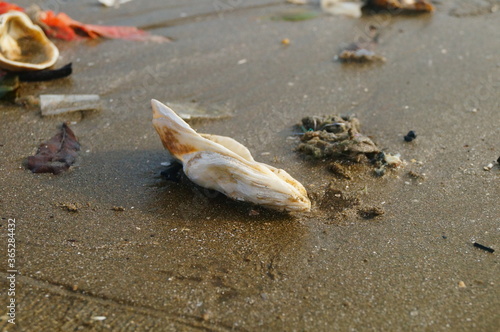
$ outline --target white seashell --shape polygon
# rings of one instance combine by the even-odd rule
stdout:
[[[164,146],[169,152],[173,158],[182,163],[184,172],[191,181],[203,187],[218,191],[235,200],[250,202],[274,209],[294,212],[309,211],[311,207],[305,188],[285,171],[262,163],[256,162],[247,148],[232,138],[221,136],[197,133],[172,110],[157,100],[152,100],[153,116],[153,124],[161,139]]]
[[[58,58],[59,52],[57,48],[45,35],[41,28],[33,23],[26,14],[16,11],[12,11],[0,16],[0,68],[15,71],[42,70],[54,65]]]

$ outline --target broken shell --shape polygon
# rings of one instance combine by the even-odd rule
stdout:
[[[294,212],[309,211],[311,207],[305,188],[285,171],[262,163],[256,162],[247,148],[232,138],[221,136],[197,133],[172,110],[156,100],[152,100],[153,116],[153,124],[161,139],[164,146],[174,158],[183,164],[183,171],[190,180],[203,187],[218,191],[235,200],[250,202],[273,209]]]
[[[41,70],[52,66],[58,58],[59,54],[57,47],[48,39],[40,27],[32,23],[28,16],[22,12],[12,11],[0,16],[0,68],[13,71]]]

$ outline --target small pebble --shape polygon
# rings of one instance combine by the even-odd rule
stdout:
[[[284,45],[289,45],[290,44],[290,40],[287,38],[284,39],[280,42]]]
[[[78,212],[78,206],[76,204],[70,203],[64,203],[60,205],[60,206],[70,212]]]
[[[253,209],[249,211],[249,216],[258,216],[260,214],[259,211],[258,211],[254,209]]]
[[[466,284],[462,281],[459,281],[458,283],[458,287],[461,288],[466,288]]]
[[[93,320],[98,321],[102,321],[106,320],[107,317],[103,316],[94,316],[90,318]]]

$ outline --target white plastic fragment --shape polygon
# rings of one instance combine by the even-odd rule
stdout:
[[[46,116],[55,115],[72,112],[79,111],[94,110],[98,110],[102,108],[101,101],[99,95],[40,95],[40,103],[42,116]]]
[[[107,7],[117,7],[120,5],[128,2],[132,0],[98,0],[100,1],[98,2]]]
[[[324,12],[334,15],[344,15],[350,17],[357,18],[361,17],[362,13],[361,9],[364,4],[362,1],[356,1],[334,0],[321,0],[321,7]]]

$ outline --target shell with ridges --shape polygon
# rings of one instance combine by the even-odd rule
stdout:
[[[235,200],[250,202],[274,209],[294,212],[309,211],[311,206],[305,188],[285,171],[262,163],[256,162],[247,148],[233,139],[228,137],[205,134],[198,134],[169,108],[156,100],[152,100],[153,116],[153,124],[161,139],[164,146],[176,160],[182,162],[184,172],[189,179],[200,186],[218,191]]]

